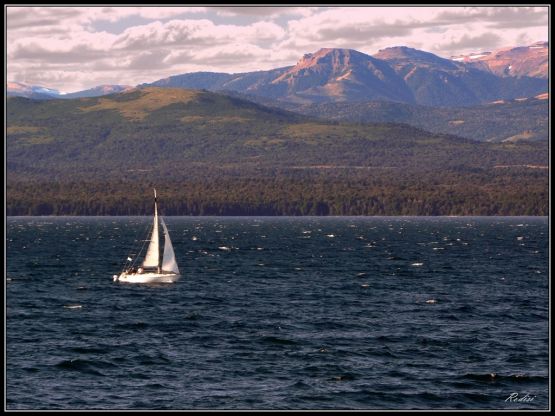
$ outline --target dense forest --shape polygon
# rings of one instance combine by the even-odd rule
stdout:
[[[425,215],[548,215],[548,179],[542,169],[512,167],[496,169],[486,175],[480,170],[473,172],[445,172],[442,176],[433,173],[413,175],[409,172],[384,170],[368,172],[355,172],[348,170],[334,174],[317,170],[292,174],[240,176],[217,176],[193,177],[179,181],[161,181],[156,183],[145,177],[144,181],[90,182],[53,182],[30,181],[10,183],[7,190],[7,215],[150,215],[152,210],[152,186],[157,188],[162,211],[166,215]]]

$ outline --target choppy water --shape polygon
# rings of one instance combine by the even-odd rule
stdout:
[[[548,278],[548,218],[210,218],[168,217],[168,225],[183,278],[175,284],[151,286],[114,283],[111,276],[119,271],[136,237],[144,238],[151,219],[138,217],[80,218],[9,218],[7,222],[7,388],[7,409],[497,409],[548,408]],[[533,398],[526,402],[506,401],[512,393]]]

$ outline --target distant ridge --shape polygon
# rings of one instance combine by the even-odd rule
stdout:
[[[40,86],[27,84],[18,82],[8,82],[6,86],[6,94],[8,97],[13,96],[19,96],[28,98],[39,99],[50,99],[58,97],[60,95],[59,91]]]
[[[134,88],[133,86],[125,85],[102,85],[87,90],[64,94],[59,98],[73,98],[94,97],[123,92],[130,90]]]
[[[462,62],[471,67],[487,71],[503,77],[520,77],[524,76],[548,79],[549,51],[549,47],[548,42],[536,42],[535,44],[527,46],[515,47],[508,47],[491,52],[487,51],[453,57],[455,61]]]
[[[61,93],[57,90],[51,89],[45,87],[16,82],[8,82],[6,90],[7,96],[16,96],[35,99],[66,99],[88,97],[94,97],[117,93],[128,90],[135,87],[127,85],[102,85],[86,90],[65,94]]]
[[[231,74],[227,73],[205,72],[179,74],[141,85],[169,88],[203,89],[213,91],[231,91],[293,103],[306,104],[379,100],[433,106],[455,107],[483,104],[494,101],[536,96],[548,91],[547,69],[548,42],[540,42],[529,46],[508,48],[497,51],[480,53],[446,59],[428,52],[404,46],[386,48],[371,56],[352,49],[322,48],[315,52],[303,55],[295,65],[268,70]],[[68,94],[61,94],[56,90],[17,83],[7,83],[7,95],[39,99],[93,97],[124,91],[131,87],[124,85],[106,85]]]

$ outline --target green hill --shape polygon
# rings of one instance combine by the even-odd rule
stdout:
[[[341,102],[314,104],[299,104],[286,102],[228,91],[221,92],[234,97],[245,99],[270,107],[279,108],[324,120],[357,123],[403,123],[435,133],[455,135],[473,140],[494,142],[528,140],[549,140],[549,102],[546,94],[531,98],[522,98],[515,100],[501,100],[487,104],[464,107],[434,107],[388,101]]]
[[[484,105],[468,107],[451,107],[447,108],[422,106],[380,101],[353,103],[331,103],[295,106],[291,104],[284,108],[303,114],[328,120],[362,123],[377,122],[391,122],[404,123],[436,133],[452,134],[475,140],[482,141],[498,142],[516,140],[548,140],[549,120],[549,104],[547,99],[530,98],[526,99],[496,102]]]
[[[66,100],[36,101],[18,97],[7,99],[7,136],[8,214],[125,214],[141,212],[145,206],[141,199],[153,183],[171,197],[172,214],[322,214],[353,215],[392,214],[509,213],[528,212],[534,214],[545,212],[547,149],[543,143],[480,143],[454,136],[436,134],[399,124],[326,122],[282,110],[266,107],[241,99],[204,91],[147,87],[109,96]],[[506,201],[506,208],[495,207],[496,195]],[[488,201],[477,205],[479,199]]]

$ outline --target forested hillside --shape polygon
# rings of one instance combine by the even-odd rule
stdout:
[[[527,140],[548,140],[549,128],[549,103],[547,99],[530,98],[508,101],[501,101],[484,105],[468,107],[454,107],[448,108],[420,106],[388,102],[338,103],[299,106],[295,107],[291,105],[283,107],[308,115],[330,120],[347,121],[360,123],[379,122],[393,122],[404,123],[436,133],[451,134],[475,140],[497,142]]]
[[[430,133],[404,124],[326,122],[278,109],[267,108],[245,100],[199,90],[165,89],[150,87],[102,97],[67,100],[36,101],[23,98],[8,98],[7,119],[7,211],[9,215],[27,215],[74,214],[78,215],[147,213],[151,186],[158,188],[168,214],[223,215],[546,215],[548,190],[547,175],[547,142],[481,143],[455,136]]]
[[[530,140],[548,140],[549,132],[549,102],[547,93],[536,97],[494,102],[487,104],[465,107],[433,107],[387,101],[342,102],[315,104],[297,104],[242,94],[231,91],[222,92],[234,97],[250,100],[266,106],[284,109],[324,120],[359,123],[405,123],[435,133],[455,135],[473,140],[496,142]]]

